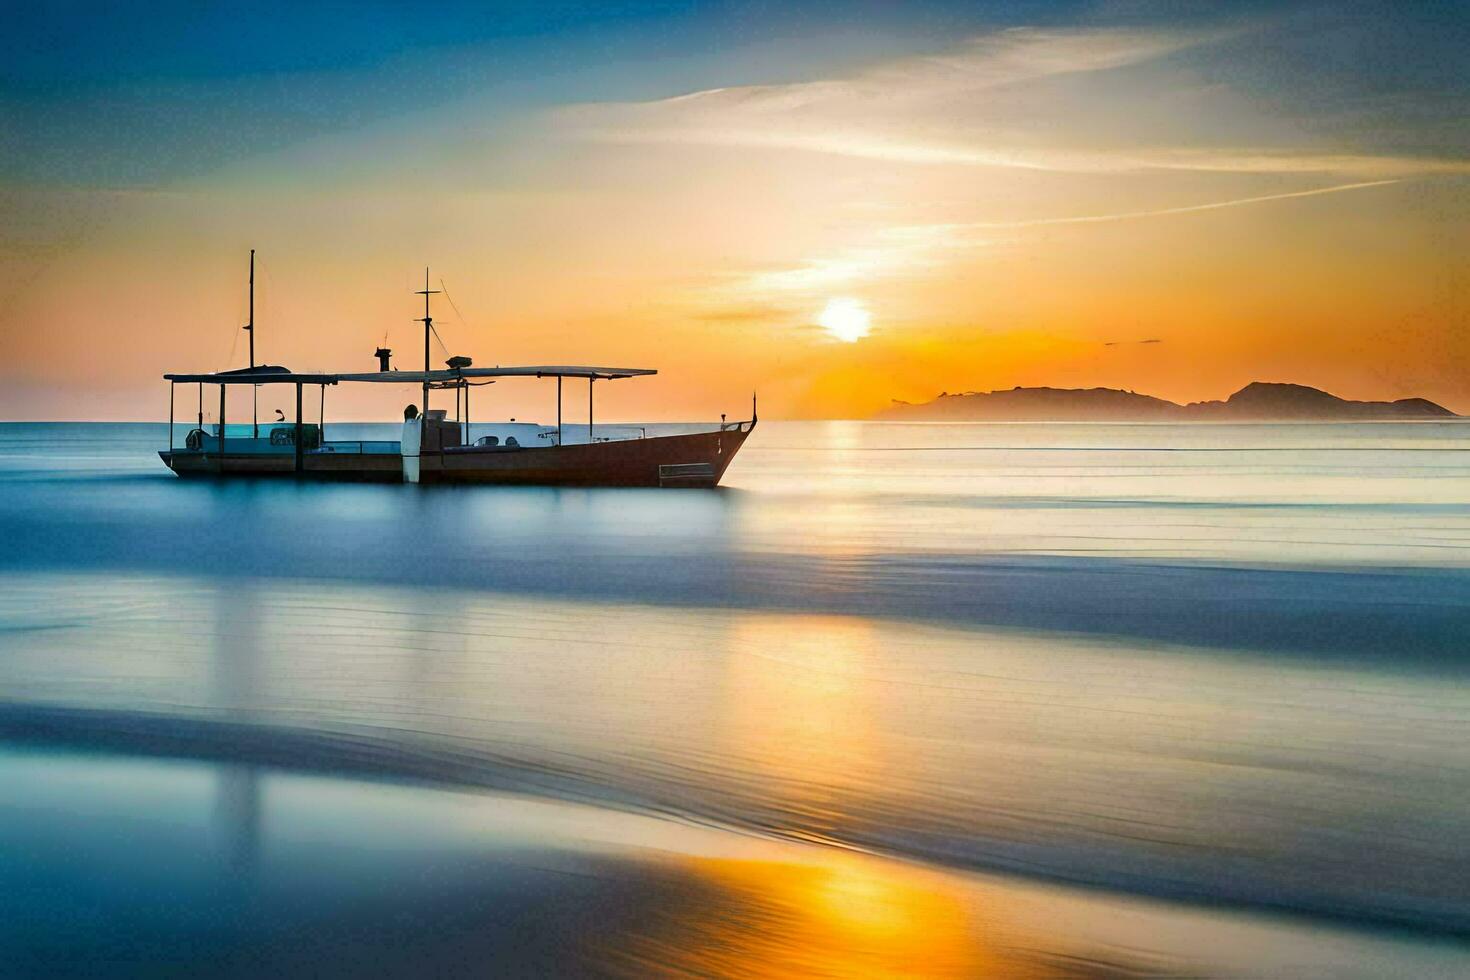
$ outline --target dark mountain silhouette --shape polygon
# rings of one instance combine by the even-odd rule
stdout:
[[[1022,388],[991,392],[943,393],[933,401],[917,404],[898,401],[875,417],[887,420],[947,421],[1226,421],[1428,419],[1460,417],[1448,409],[1419,397],[1387,402],[1350,401],[1314,388],[1297,384],[1253,382],[1222,401],[1195,402],[1183,405],[1130,391],[1105,388],[1080,389]]]

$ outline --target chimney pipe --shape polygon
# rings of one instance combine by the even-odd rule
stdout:
[[[381,347],[375,350],[375,356],[380,360],[380,372],[386,372],[390,371],[390,360],[392,353],[391,349]]]

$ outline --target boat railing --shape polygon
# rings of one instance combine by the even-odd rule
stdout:
[[[398,455],[401,451],[401,442],[382,440],[343,441],[333,440],[325,443],[319,448],[311,451],[320,454],[375,455]]]
[[[591,436],[591,442],[595,444],[642,440],[648,438],[647,426],[610,424],[606,426],[598,426]],[[545,428],[535,434],[537,439],[547,441],[552,447],[579,445],[586,445],[587,427],[583,426],[568,426],[564,435],[555,428]]]
[[[620,428],[626,431],[620,433],[616,431],[612,434],[592,435],[593,442],[600,442],[604,443],[611,442],[632,441],[636,439],[647,439],[647,430],[645,426],[620,426],[615,428]],[[637,434],[633,435],[631,430],[636,430]]]
[[[294,424],[269,423],[256,426],[250,424],[228,425],[223,434],[223,451],[231,455],[253,455],[289,453],[294,451],[296,433]],[[194,426],[185,434],[181,445],[173,447],[173,451],[182,453],[195,452],[206,454],[217,454],[221,452],[221,436],[219,423],[211,423],[208,428]],[[320,440],[319,428],[315,423],[302,425],[303,445],[307,451],[315,450]]]
[[[720,424],[719,431],[724,432],[740,432],[747,433],[752,430],[755,424],[754,419],[735,422],[723,422]]]

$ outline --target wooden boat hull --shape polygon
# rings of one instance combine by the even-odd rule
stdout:
[[[715,487],[751,430],[731,427],[723,431],[566,446],[515,449],[463,447],[421,457],[421,483],[489,483],[502,484],[660,487]]]
[[[420,456],[420,482],[426,484],[474,484],[625,487],[715,487],[754,426],[752,421],[710,432],[562,446],[532,447],[455,447],[439,452],[426,452]],[[286,477],[349,482],[402,482],[402,459],[396,454],[312,452],[303,454],[298,471],[295,454],[225,454],[170,450],[158,455],[180,477]]]
[[[160,459],[177,475],[186,478],[290,478],[297,477],[352,482],[402,482],[401,458],[395,454],[307,454],[303,456],[302,470],[298,472],[294,454],[262,455],[173,450],[159,452]]]

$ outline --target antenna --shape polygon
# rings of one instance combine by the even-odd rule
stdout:
[[[427,375],[431,369],[430,350],[430,339],[433,332],[433,323],[430,311],[430,296],[442,291],[430,289],[429,269],[426,265],[425,272],[424,289],[415,293],[424,296],[424,317],[415,322],[423,322],[425,326],[424,337],[424,366],[425,376],[423,384],[423,401],[421,417],[427,417],[429,394],[429,381]]]
[[[249,364],[252,371],[255,367],[254,338],[254,293],[255,271],[255,249],[251,248],[250,253],[249,294],[249,320],[244,329],[250,333],[249,352]],[[258,425],[258,386],[252,385],[252,418],[253,438],[259,438]]]
[[[255,367],[254,344],[254,292],[255,270],[255,249],[251,248],[250,253],[249,292],[249,320],[244,329],[250,332],[249,361],[251,370]]]

